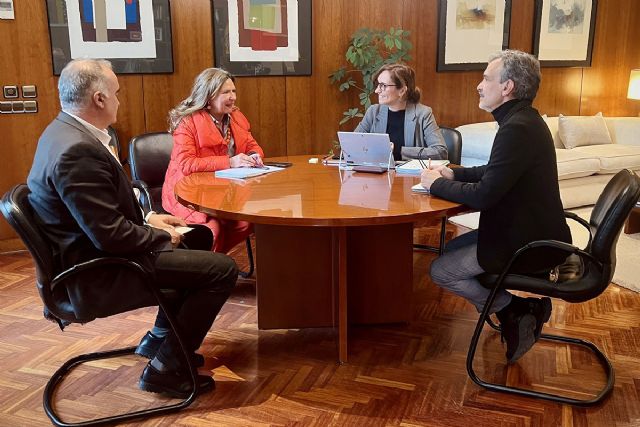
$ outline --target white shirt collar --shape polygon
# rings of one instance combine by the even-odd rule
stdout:
[[[111,141],[111,137],[106,130],[100,129],[96,127],[90,123],[75,115],[67,111],[62,110],[82,124],[90,133],[94,136],[108,149],[110,153],[114,154],[109,147],[109,142]]]

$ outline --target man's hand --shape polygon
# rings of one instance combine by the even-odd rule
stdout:
[[[172,230],[178,226],[187,226],[186,222],[182,219],[171,215],[164,214],[160,214],[152,213],[147,220],[147,224],[157,228],[168,230]]]
[[[242,153],[237,155],[230,158],[230,164],[231,168],[248,167],[253,167],[257,166],[256,160],[252,157]]]
[[[160,214],[152,213],[147,220],[147,224],[165,231],[171,236],[171,243],[174,249],[180,244],[183,239],[183,235],[179,233],[175,230],[175,227],[182,226],[187,226],[186,222],[182,219],[171,215],[164,214]]]
[[[443,178],[451,180],[455,178],[452,170],[443,165],[439,165],[429,169],[424,169],[421,174],[421,183],[424,188],[429,189],[435,180],[439,178]]]

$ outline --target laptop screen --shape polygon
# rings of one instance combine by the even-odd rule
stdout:
[[[344,161],[351,165],[366,165],[388,167],[391,157],[391,165],[393,166],[391,142],[390,144],[389,134],[352,132],[338,132],[338,137]]]

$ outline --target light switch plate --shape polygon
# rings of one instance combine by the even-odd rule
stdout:
[[[12,101],[12,107],[13,113],[23,113],[24,111],[24,102],[22,101]]]
[[[5,114],[12,113],[12,102],[10,101],[0,101],[0,113]]]
[[[38,110],[37,101],[33,100],[29,100],[31,101],[24,101],[24,112],[27,113],[36,113]]]
[[[3,90],[4,98],[18,98],[18,90],[17,86],[3,86]]]
[[[33,98],[37,97],[37,90],[35,85],[23,85],[22,88],[22,97],[25,98]]]

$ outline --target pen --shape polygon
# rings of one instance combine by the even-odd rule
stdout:
[[[431,158],[428,158],[428,169],[431,169]]]

